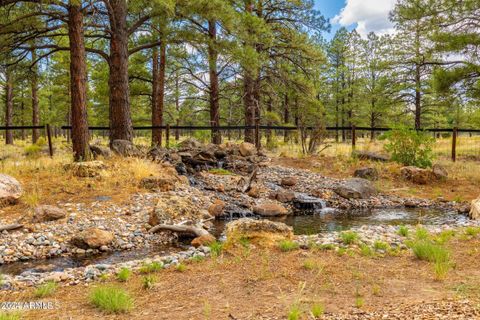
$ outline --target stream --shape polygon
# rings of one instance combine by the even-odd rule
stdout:
[[[404,208],[392,209],[379,209],[367,211],[354,211],[344,212],[325,207],[313,211],[309,208],[303,212],[296,212],[296,215],[279,218],[271,218],[271,220],[285,223],[293,227],[295,234],[313,234],[344,230],[365,225],[414,225],[418,224],[429,225],[456,224],[469,219],[456,213],[433,209],[408,209]],[[43,260],[35,260],[23,262],[17,262],[0,266],[0,274],[18,275],[24,272],[41,272],[62,271],[68,268],[82,267],[93,264],[110,264],[148,258],[158,255],[166,255],[183,250],[187,247],[180,245],[176,246],[169,246],[150,248],[139,250],[103,253],[99,255],[59,257]],[[214,230],[210,231],[217,237],[222,235],[226,224],[231,220],[214,220]]]

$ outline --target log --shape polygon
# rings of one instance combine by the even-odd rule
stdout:
[[[185,234],[197,237],[206,236],[212,236],[209,232],[202,228],[193,226],[177,225],[169,225],[161,224],[151,228],[148,233],[154,233],[162,231],[169,231],[181,234]]]
[[[21,224],[12,224],[8,225],[0,225],[0,232],[4,231],[5,230],[9,231],[10,230],[14,230],[18,229],[23,228],[23,225]]]

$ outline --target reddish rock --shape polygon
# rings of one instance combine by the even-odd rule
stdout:
[[[274,202],[266,202],[257,205],[253,208],[253,212],[256,214],[267,217],[272,216],[281,216],[288,215],[288,210],[283,206]]]
[[[220,216],[223,214],[224,209],[226,205],[224,201],[217,199],[214,203],[209,206],[208,211],[210,215],[215,217]]]
[[[78,236],[77,236],[72,239],[72,244],[80,248],[84,249],[91,248],[96,249],[101,247],[106,246],[112,243],[114,239],[114,236],[112,232],[107,231],[96,228],[90,228],[80,233]]]
[[[296,185],[298,181],[296,177],[289,176],[291,177],[286,177],[282,178],[281,183],[282,186],[287,187],[295,186]]]
[[[295,193],[293,191],[285,190],[280,190],[282,191],[278,191],[274,194],[274,198],[278,201],[284,203],[293,201],[295,197]]]
[[[215,242],[216,240],[216,238],[214,236],[210,235],[205,235],[198,237],[194,238],[191,242],[191,245],[197,248],[201,246],[207,246]]]

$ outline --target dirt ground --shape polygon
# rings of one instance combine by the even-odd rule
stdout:
[[[426,310],[424,315],[416,309],[415,314],[406,315],[413,306],[421,306],[424,302],[449,301],[454,304],[468,298],[468,310],[462,319],[476,319],[480,314],[480,270],[477,265],[480,258],[480,239],[454,239],[448,246],[454,248],[453,259],[455,266],[444,281],[435,281],[432,264],[416,260],[408,250],[398,256],[374,257],[364,257],[356,253],[341,255],[332,251],[302,250],[285,253],[275,249],[268,250],[256,248],[238,250],[234,253],[225,253],[220,257],[188,264],[186,271],[164,270],[156,274],[158,281],[152,290],[142,289],[141,276],[136,276],[124,284],[111,279],[103,283],[95,283],[89,287],[79,286],[59,289],[53,296],[44,300],[58,302],[59,310],[39,311],[24,313],[25,319],[227,319],[286,319],[291,308],[297,304],[304,315],[299,319],[310,319],[308,315],[312,304],[322,304],[325,308],[325,317],[336,320],[343,313],[361,314],[365,312],[394,311],[405,316],[397,319],[411,319],[415,315],[420,319],[437,319]],[[135,299],[135,307],[129,314],[107,315],[89,305],[88,298],[91,286],[112,285],[127,289]],[[0,296],[0,301],[30,301],[34,299],[31,291]],[[447,310],[453,310],[450,305]]]
[[[403,180],[400,173],[401,165],[394,163],[380,163],[353,159],[349,157],[315,156],[303,158],[282,157],[273,159],[273,164],[289,167],[310,170],[328,177],[338,178],[340,179],[353,177],[355,170],[362,167],[376,167],[380,176],[376,184],[377,188],[384,193],[408,197],[414,197],[428,199],[433,199],[442,198],[449,201],[456,201],[460,202],[473,200],[480,196],[480,163],[477,161],[460,161],[454,164],[449,160],[441,160],[437,162],[445,167],[449,173],[449,178],[445,181],[435,181],[427,185],[419,185]]]

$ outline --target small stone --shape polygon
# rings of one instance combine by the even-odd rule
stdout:
[[[274,202],[266,202],[259,204],[254,207],[253,210],[254,213],[263,216],[281,216],[288,215],[288,211],[286,208],[279,204]]]
[[[215,217],[220,216],[223,214],[224,209],[226,205],[224,201],[217,199],[214,203],[209,206],[208,211],[210,215]]]
[[[282,186],[285,187],[290,187],[295,186],[298,182],[297,178],[292,176],[288,177],[286,177],[282,178],[281,183]]]
[[[33,220],[35,222],[43,222],[52,221],[64,218],[66,214],[65,210],[62,209],[54,206],[48,205],[40,205],[42,206],[37,206],[34,211],[34,215]]]
[[[205,235],[198,237],[194,238],[191,242],[191,245],[195,247],[196,248],[209,245],[215,242],[216,240],[216,238],[211,235]]]

